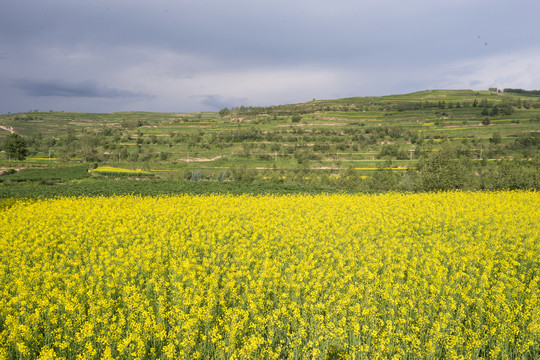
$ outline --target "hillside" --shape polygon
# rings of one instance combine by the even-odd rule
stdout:
[[[525,187],[537,187],[538,175],[535,169],[540,147],[540,96],[531,93],[460,90],[429,90],[409,94],[377,97],[358,97],[328,100],[313,100],[305,103],[264,107],[246,106],[214,112],[192,113],[158,113],[130,112],[98,114],[38,111],[0,115],[0,145],[13,130],[25,138],[30,153],[26,160],[20,162],[9,159],[5,152],[0,153],[0,164],[3,169],[34,167],[65,167],[81,163],[108,165],[124,169],[143,169],[160,179],[171,180],[177,179],[284,183],[301,183],[321,185],[339,182],[341,187],[356,187],[359,182],[372,189],[414,189],[414,171],[419,172],[438,154],[447,161],[459,163],[457,169],[465,169],[476,177],[460,179],[462,187],[474,180],[474,188],[487,188],[479,181],[485,173],[496,176],[493,172],[511,160],[526,169],[520,176],[531,177]],[[0,178],[5,182],[11,175]]]

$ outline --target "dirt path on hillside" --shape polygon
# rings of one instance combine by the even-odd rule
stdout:
[[[13,134],[14,132],[15,134],[15,132],[11,126],[1,126],[0,124],[0,129],[2,129],[8,131]]]
[[[201,158],[193,157],[183,159],[179,159],[182,161],[191,162],[209,162],[217,160],[223,157],[222,155],[221,155],[210,158]]]

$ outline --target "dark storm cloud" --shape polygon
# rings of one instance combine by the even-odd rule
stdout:
[[[90,81],[77,83],[68,83],[56,80],[18,80],[13,82],[14,86],[20,89],[26,95],[36,97],[70,97],[93,98],[120,98],[143,97],[147,97],[148,95],[120,89],[105,87]]]
[[[315,98],[392,94],[434,88],[455,87],[505,87],[540,88],[540,46],[537,40],[537,14],[540,10],[540,2],[533,0],[504,1],[500,0],[241,0],[98,0],[84,1],[62,0],[5,0],[0,2],[0,111],[16,111],[39,99],[44,106],[66,105],[67,99],[82,99],[87,109],[114,110],[114,106],[141,106],[154,111],[197,111],[241,104],[250,105],[288,103]],[[154,96],[144,98],[138,91]],[[44,77],[59,81],[41,81]]]
[[[448,6],[446,2],[396,1],[359,1],[263,1],[259,0],[203,1],[106,1],[80,2],[53,0],[44,2],[31,0],[7,0],[11,5],[1,18],[0,29],[5,33],[12,33],[11,42],[33,46],[45,46],[97,44],[105,49],[110,46],[149,46],[200,53],[219,57],[223,64],[244,66],[248,63],[321,63],[340,64],[356,61],[372,63],[395,61],[397,55],[403,60],[416,61],[419,54],[426,61],[450,56],[461,57],[475,51],[477,33],[484,17],[489,17],[499,7],[491,2],[486,9],[484,0],[467,6],[467,11],[463,11],[463,6]],[[502,31],[497,30],[503,25],[494,23],[483,29],[487,36],[497,35],[500,45],[517,45]],[[526,24],[529,12],[524,12],[519,20]]]

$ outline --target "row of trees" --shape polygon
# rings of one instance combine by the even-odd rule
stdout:
[[[505,93],[514,93],[518,94],[531,95],[540,96],[540,90],[528,90],[520,89],[506,88],[502,90]]]
[[[202,130],[189,136],[182,134],[171,134],[171,138],[152,136],[144,138],[141,133],[133,138],[136,146],[126,146],[119,143],[119,138],[109,142],[101,133],[90,132],[77,136],[71,131],[66,136],[54,139],[30,137],[26,139],[17,134],[11,134],[6,140],[3,146],[8,158],[22,160],[30,153],[53,151],[54,157],[67,160],[74,157],[79,157],[88,162],[93,162],[115,158],[132,161],[147,161],[159,155],[158,159],[167,160],[172,151],[161,147],[159,153],[152,154],[152,148],[143,145],[164,144],[169,141],[168,149],[172,149],[172,143],[181,142],[188,146],[189,151],[197,152],[197,149],[211,149],[211,144],[222,149],[241,143],[243,147],[235,154],[247,158],[254,157],[260,160],[267,160],[277,155],[297,158],[301,164],[313,160],[319,160],[336,152],[353,153],[382,142],[388,143],[381,146],[376,158],[406,160],[410,157],[409,151],[411,146],[415,148],[414,158],[426,157],[424,151],[430,151],[430,147],[435,146],[434,140],[442,140],[440,136],[426,136],[398,127],[391,128],[377,127],[351,128],[338,132],[329,129],[307,132],[299,128],[266,132],[252,128],[235,131],[213,132],[206,136]],[[523,133],[515,139],[513,143],[502,143],[502,135],[498,132],[494,132],[487,145],[477,138],[459,140],[458,155],[477,158],[481,152],[471,153],[470,149],[481,147],[486,155],[494,157],[503,156],[509,151],[525,151],[526,156],[534,155],[540,146],[540,134],[535,132]],[[404,146],[393,142],[395,138],[405,140],[411,144]],[[121,138],[118,134],[110,134],[114,137]]]
[[[495,164],[488,166],[484,163],[476,164],[465,158],[457,158],[455,149],[447,148],[419,162],[416,167],[403,171],[398,172],[387,168],[391,163],[386,163],[367,177],[359,175],[353,167],[346,167],[340,170],[314,171],[306,167],[299,167],[293,170],[259,170],[246,168],[246,166],[232,167],[227,170],[221,170],[217,175],[207,170],[186,170],[183,179],[191,181],[201,181],[209,179],[220,181],[228,181],[248,183],[259,182],[301,184],[305,186],[322,187],[359,191],[448,191],[460,189],[467,190],[540,189],[540,156],[530,160],[503,160]]]
[[[261,107],[247,106],[236,107],[231,109],[225,107],[219,111],[219,116],[224,117],[268,115],[273,115],[275,120],[280,116],[299,116],[320,111],[334,111],[347,112],[352,111],[356,112],[361,111],[401,111],[428,109],[446,109],[475,107],[490,108],[497,105],[504,107],[509,104],[517,108],[540,108],[540,101],[533,101],[516,98],[505,97],[501,100],[491,101],[485,98],[481,100],[475,99],[472,102],[464,101],[447,102],[443,100],[435,101],[406,101],[393,103],[361,100],[355,102],[334,104],[330,105],[322,103],[309,103],[294,105],[288,105]],[[538,95],[539,90],[528,91],[519,89],[505,89],[505,92],[513,92],[523,94]],[[498,89],[494,90],[498,93]]]
[[[296,171],[287,173],[272,171],[261,178],[257,170],[248,169],[244,166],[236,167],[221,172],[218,177],[219,182],[227,180],[246,182],[261,181],[284,182],[297,182],[351,189],[367,190],[430,191],[461,189],[540,189],[540,155],[531,160],[503,160],[492,166],[487,166],[486,162],[475,163],[468,157],[461,156],[463,150],[448,141],[439,151],[420,158],[416,165],[405,172],[396,172],[389,169],[390,163],[385,163],[369,177],[362,179],[353,168],[347,167],[335,176],[328,174],[319,175],[307,166],[299,167]],[[12,134],[5,140],[3,148],[10,158],[23,160],[28,154],[26,141],[19,134]],[[511,147],[516,150],[520,150],[540,147],[540,134],[534,133],[518,138]],[[310,149],[297,148],[294,153],[300,164],[306,163],[315,156]],[[197,181],[209,178],[200,171],[190,171],[184,176],[186,180]],[[398,148],[394,146],[385,146],[381,152],[380,156],[393,155]],[[495,132],[491,143],[501,142]],[[93,151],[89,150],[87,161],[92,161]],[[92,145],[85,142],[82,148]]]
[[[403,139],[417,145],[428,138],[400,127],[370,126],[360,123],[341,130],[329,129],[315,129],[307,130],[300,127],[290,127],[264,131],[255,127],[243,128],[218,132],[206,132],[202,130],[187,133],[171,132],[169,137],[144,134],[139,130],[135,133],[123,132],[119,129],[106,128],[96,132],[88,131],[78,133],[69,127],[66,134],[57,138],[46,138],[39,134],[25,138],[26,146],[29,153],[47,152],[53,150],[57,158],[81,157],[86,161],[98,161],[101,155],[109,153],[116,153],[126,147],[134,150],[133,144],[137,147],[136,151],[140,153],[145,149],[145,145],[166,145],[170,148],[174,145],[181,144],[186,145],[190,150],[209,149],[213,146],[223,149],[241,143],[257,143],[265,149],[272,143],[279,147],[271,152],[290,147],[290,144],[300,145],[310,143],[315,144],[314,148],[315,152],[336,151],[356,151],[365,146],[375,145],[380,142],[396,139]]]

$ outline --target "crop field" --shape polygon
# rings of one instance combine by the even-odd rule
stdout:
[[[502,159],[517,158],[531,158],[538,154],[540,123],[540,97],[520,94],[465,90],[435,90],[399,95],[310,101],[305,103],[264,107],[244,107],[229,109],[225,112],[177,113],[122,112],[106,114],[71,113],[63,112],[34,112],[0,115],[0,125],[9,126],[26,138],[31,156],[21,164],[17,163],[5,153],[0,151],[0,166],[11,167],[49,164],[60,165],[81,161],[96,162],[109,166],[124,167],[129,164],[137,168],[176,172],[204,170],[215,180],[224,169],[244,165],[249,169],[267,173],[288,172],[301,168],[320,174],[322,168],[338,170],[352,166],[360,175],[371,176],[370,172],[360,168],[377,166],[375,160],[382,159],[393,162],[391,168],[398,170],[403,160],[412,165],[429,152],[439,150],[446,140],[461,150],[460,155],[471,159],[492,158]],[[2,130],[0,134],[0,147],[10,132]]]
[[[97,167],[90,172],[97,173],[115,175],[127,175],[150,176],[154,175],[149,171],[147,171],[140,169],[136,169],[134,170],[115,167],[109,166],[99,166],[101,167]]]
[[[155,187],[162,189],[158,193],[177,193],[178,188],[192,188],[193,184],[176,185],[183,183],[199,182],[198,188],[219,189],[223,193],[229,188],[251,187],[250,192],[258,193],[261,187],[301,186],[310,192],[363,191],[372,192],[387,191],[514,190],[540,190],[540,96],[537,92],[486,90],[430,90],[391,96],[314,100],[302,103],[270,106],[243,106],[211,112],[181,113],[120,112],[100,114],[54,111],[36,111],[0,115],[0,197],[82,194],[93,195],[99,186],[108,194],[120,186],[114,183],[121,180],[133,180],[114,194],[139,193],[141,188],[151,189],[141,195],[156,195]],[[152,186],[136,184],[140,180],[152,181]],[[17,136],[21,138],[17,147],[12,147]]]
[[[214,195],[79,197],[25,200],[5,199],[0,204],[0,358],[19,359],[54,358],[77,359],[365,359],[537,359],[540,355],[540,194],[529,190],[490,192],[390,193],[375,195]]]

